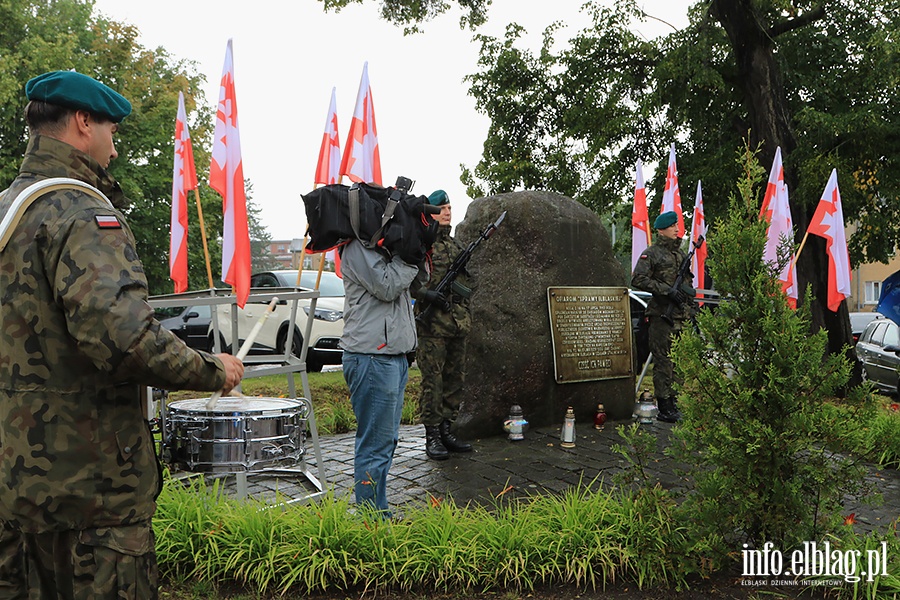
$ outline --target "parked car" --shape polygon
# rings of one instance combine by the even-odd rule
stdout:
[[[881,313],[875,312],[850,312],[849,315],[852,334],[854,345],[858,342],[860,336],[868,323],[876,319],[883,319],[884,317]]]
[[[317,300],[307,356],[307,372],[320,371],[324,365],[341,364],[342,352],[338,344],[343,330],[343,315],[344,289],[342,280],[333,272],[323,272],[319,286],[320,296]],[[292,334],[290,330],[290,320],[293,301],[279,301],[272,314],[266,319],[255,340],[251,350],[253,354],[284,354],[288,341],[292,340],[291,353],[300,356],[311,300],[302,298],[298,303],[298,309]],[[301,273],[300,286],[297,285],[297,270],[278,270],[258,273],[251,276],[250,287],[264,290],[268,288],[294,288],[304,292],[314,289],[318,271],[306,270]],[[267,308],[267,301],[254,302],[251,297],[243,309],[237,310],[239,347]],[[218,319],[222,348],[231,351],[232,325],[232,305],[218,306]],[[213,340],[213,330],[211,324],[208,331],[209,343]]]
[[[900,327],[893,321],[886,318],[872,320],[867,324],[856,345],[856,352],[861,365],[864,379],[870,381],[877,389],[894,394],[898,393],[898,367],[900,367]]]
[[[169,307],[156,309],[155,314],[161,325],[171,331],[189,346],[199,350],[209,351],[210,347],[208,335],[211,318],[211,307],[206,305],[183,307]]]

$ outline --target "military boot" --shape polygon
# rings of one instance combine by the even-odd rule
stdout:
[[[437,460],[444,460],[449,458],[449,453],[447,449],[442,443],[441,438],[440,426],[436,425],[432,426],[426,425],[426,453],[428,457]]]
[[[682,419],[682,414],[679,409],[677,405],[677,396],[671,396],[670,399],[671,403],[672,413],[675,416],[676,422],[680,422]]]
[[[658,398],[658,409],[657,420],[668,423],[673,423],[677,422],[678,418],[675,413],[674,403],[671,397],[667,397],[665,398]]]
[[[445,419],[440,425],[440,438],[447,450],[454,452],[470,452],[472,448],[471,444],[458,439],[451,431],[451,422]]]

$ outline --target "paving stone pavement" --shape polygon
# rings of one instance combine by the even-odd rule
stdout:
[[[615,475],[627,467],[626,459],[612,450],[613,445],[623,443],[616,431],[617,423],[608,423],[601,431],[585,426],[576,427],[576,447],[567,449],[559,446],[560,427],[535,428],[527,431],[523,441],[510,441],[506,435],[473,440],[474,452],[454,454],[447,460],[437,461],[427,458],[424,451],[425,433],[422,425],[402,426],[388,485],[388,498],[395,514],[402,514],[403,508],[411,503],[427,504],[432,497],[443,500],[451,499],[461,506],[470,503],[491,507],[511,499],[546,493],[560,493],[575,486],[587,485],[594,489],[611,486]],[[875,506],[852,499],[846,501],[845,514],[855,513],[858,532],[886,527],[900,516],[900,471],[869,465],[868,482],[882,495],[883,503]],[[323,491],[333,490],[336,496],[347,495],[352,501],[354,433],[319,437],[325,478]],[[684,490],[690,481],[683,476],[683,467],[663,453],[670,437],[671,425],[660,423],[641,426],[657,437],[657,447],[645,470],[649,477],[667,489]],[[247,495],[262,498],[293,496],[301,501],[305,493],[319,489],[307,480],[297,482],[293,476],[261,473],[249,476]],[[311,444],[308,440],[307,472],[312,473],[318,484],[319,472]]]

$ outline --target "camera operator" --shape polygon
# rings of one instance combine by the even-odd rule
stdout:
[[[368,247],[357,238],[342,247],[341,267],[345,290],[344,327],[340,345],[343,350],[343,372],[350,391],[352,405],[357,421],[354,464],[354,489],[357,506],[371,506],[386,519],[390,519],[386,490],[387,477],[398,441],[398,435],[409,365],[407,356],[417,348],[416,328],[409,289],[419,271],[418,264],[423,261],[428,243],[424,223],[417,238],[390,252],[379,246]]]

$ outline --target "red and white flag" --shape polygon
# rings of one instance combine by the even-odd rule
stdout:
[[[317,165],[314,184],[329,185],[338,183],[340,178],[341,154],[338,133],[338,124],[336,110],[336,90],[333,88],[321,146]]]
[[[633,271],[641,254],[649,246],[651,239],[651,235],[645,185],[642,169],[642,163],[639,159],[636,164],[636,181],[632,217],[632,271]]]
[[[350,126],[341,163],[340,172],[341,176],[347,175],[350,180],[356,182],[382,184],[380,158],[371,87],[369,81],[366,62],[364,66],[353,116]]]
[[[680,193],[678,183],[675,153],[675,146],[673,142],[670,148],[670,153],[665,184],[660,213],[671,211],[675,212],[677,216],[677,235],[680,239],[684,236],[685,228]]]
[[[222,196],[224,220],[222,266],[222,280],[234,288],[238,306],[243,308],[249,295],[251,268],[251,254],[243,172],[236,100],[232,51],[232,40],[228,39],[216,117],[210,175],[210,186]]]
[[[188,289],[187,233],[188,227],[187,193],[198,186],[190,135],[187,122],[183,93],[179,92],[174,141],[174,155],[171,220],[170,225],[170,277],[174,282],[174,293],[181,293]]]
[[[784,185],[783,167],[781,150],[779,145],[777,148],[768,180],[760,212],[760,218],[765,218],[767,222],[771,222],[770,213],[771,215],[770,205],[773,198],[775,197],[779,187]]]
[[[786,243],[793,243],[794,235],[787,187],[784,181],[784,175],[781,151],[779,146],[776,151],[759,217],[768,223],[767,238],[763,257],[766,262],[776,264],[778,260],[777,252],[779,245]],[[779,281],[791,307],[796,308],[798,297],[798,290],[795,263],[793,257],[784,267],[779,276]]]
[[[816,210],[809,225],[808,232],[823,237],[827,240],[827,250],[829,261],[827,303],[828,309],[836,313],[842,301],[851,295],[851,277],[849,255],[846,239],[841,201],[837,180],[837,172],[835,168],[832,172]]]
[[[702,198],[701,184],[698,180],[695,204],[693,212],[691,235],[691,242],[692,246],[696,246],[697,241],[701,236],[705,239],[695,250],[691,263],[691,271],[693,275],[693,287],[698,290],[696,297],[703,299],[703,294],[699,290],[705,288],[705,263],[707,255],[707,250],[706,237],[708,228],[705,220],[705,216]]]

